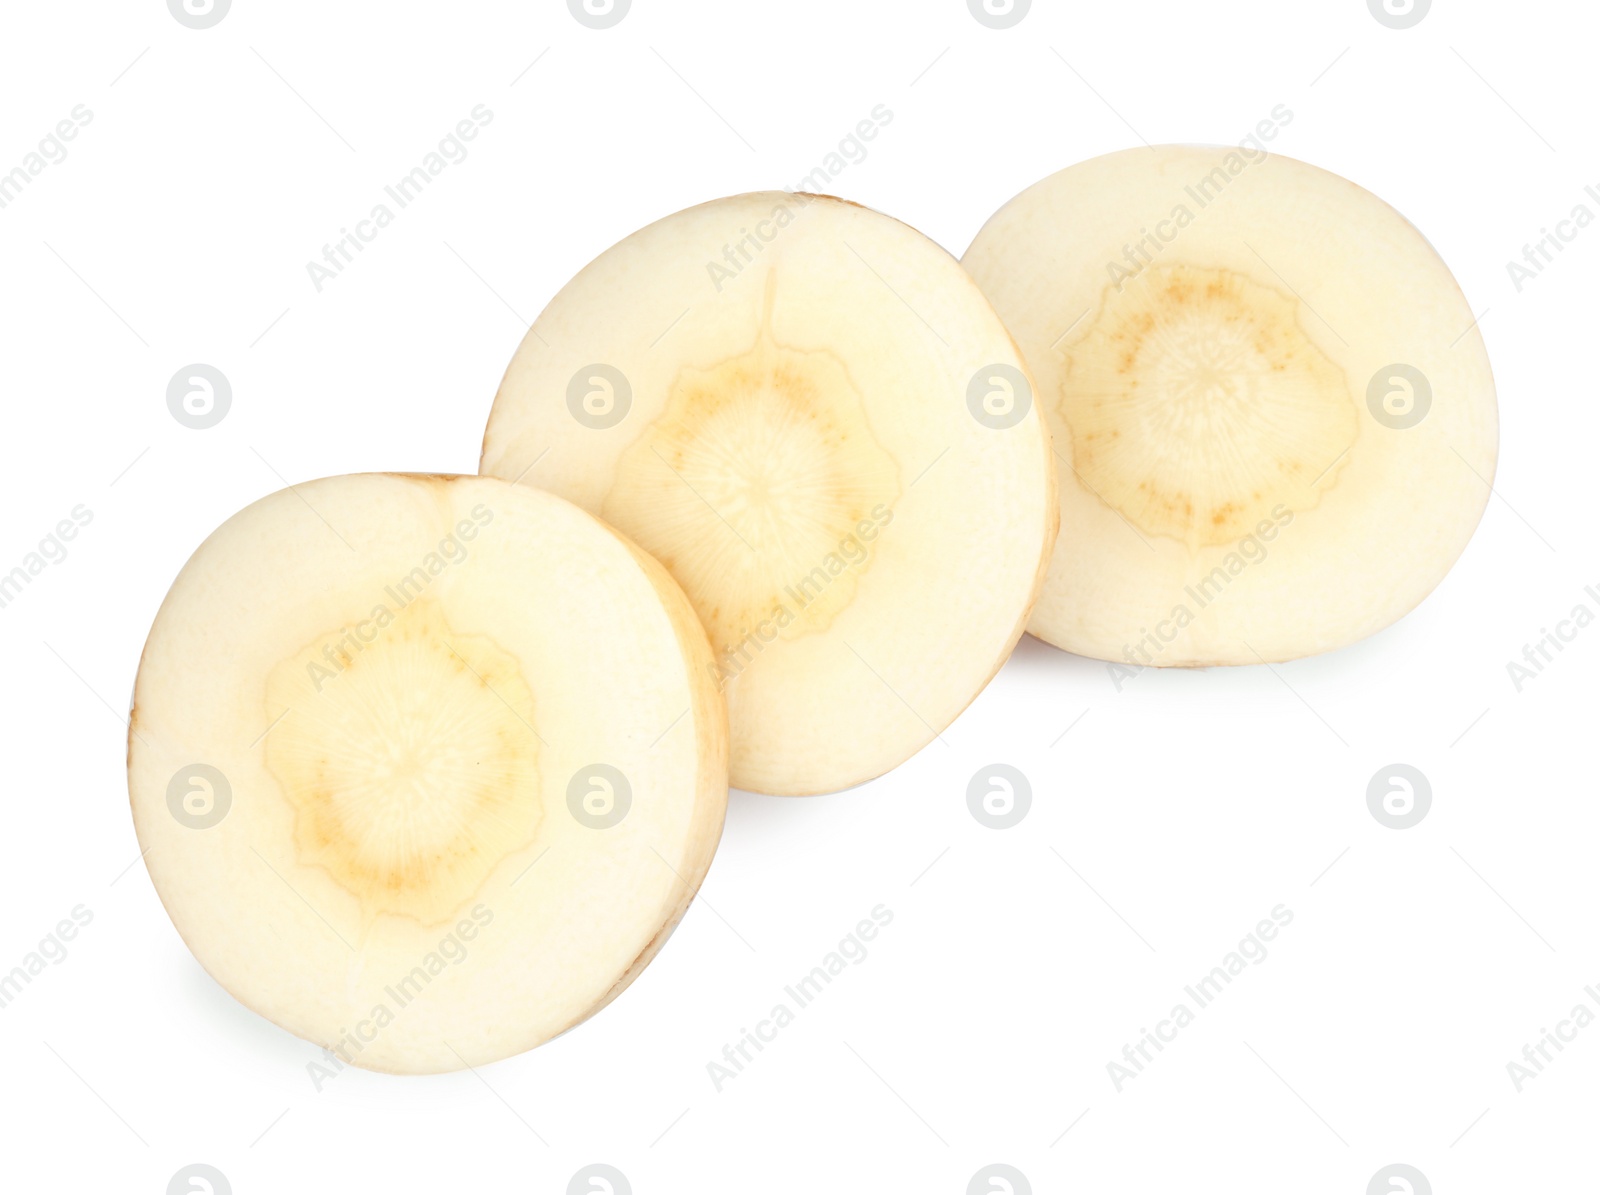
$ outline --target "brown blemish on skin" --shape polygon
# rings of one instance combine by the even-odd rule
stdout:
[[[455,482],[468,475],[442,473],[406,472],[391,474],[391,475],[407,479],[434,484]]]
[[[793,192],[798,197],[803,197],[809,200],[822,200],[871,211],[872,210],[857,202],[838,196],[823,193],[801,192]]]

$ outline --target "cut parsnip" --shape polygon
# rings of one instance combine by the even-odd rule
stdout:
[[[134,821],[153,882],[184,941],[216,981],[254,1011],[333,1052],[328,1062],[396,1072],[432,1072],[482,1064],[535,1046],[595,1012],[640,973],[687,908],[709,865],[722,826],[727,794],[725,706],[708,674],[710,647],[683,593],[657,563],[587,514],[554,496],[489,478],[372,474],[322,479],[262,499],[219,527],[184,567],[156,618],[140,667],[131,722],[129,768]]]
[[[656,556],[682,585],[707,628],[729,704],[733,784],[756,791],[797,796],[838,790],[886,772],[928,743],[970,702],[1011,652],[1035,599],[1056,531],[1055,472],[1025,366],[995,313],[951,256],[906,225],[840,199],[775,192],[721,199],[666,218],[632,235],[593,261],[556,296],[525,338],[502,383],[485,436],[482,472],[547,488],[604,517]]]
[[[1464,548],[1483,513],[1495,467],[1498,434],[1493,380],[1472,312],[1445,264],[1419,232],[1370,192],[1321,169],[1252,149],[1166,147],[1127,150],[1071,167],[1029,188],[1001,209],[980,232],[962,260],[1017,337],[1037,379],[1059,462],[1062,532],[1029,631],[1068,651],[1133,665],[1203,665],[1285,660],[1341,647],[1395,622],[1434,589]]]

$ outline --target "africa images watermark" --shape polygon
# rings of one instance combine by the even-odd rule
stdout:
[[[51,932],[39,941],[35,949],[27,953],[20,962],[7,973],[0,975],[0,1010],[9,1007],[28,986],[51,965],[59,965],[67,959],[69,952],[66,943],[73,941],[81,930],[92,922],[94,914],[87,906],[80,904],[72,909],[67,917],[60,920]]]
[[[1590,584],[1583,591],[1586,598],[1596,604],[1594,608],[1586,600],[1576,603],[1565,618],[1557,621],[1553,631],[1547,627],[1540,627],[1540,637],[1530,644],[1524,644],[1521,661],[1509,660],[1504,666],[1517,694],[1521,693],[1526,685],[1539,677],[1565,648],[1576,640],[1578,634],[1596,621],[1595,607],[1600,607],[1600,588]]]
[[[893,922],[894,912],[881,903],[871,910],[870,919],[863,919],[806,975],[782,990],[787,1000],[777,1001],[766,1018],[757,1022],[754,1030],[741,1028],[736,1042],[723,1045],[721,1061],[711,1060],[705,1066],[716,1091],[720,1094],[726,1084],[737,1078],[766,1046],[776,1040],[779,1032],[794,1022],[798,1011],[812,1004],[825,988],[846,971],[849,965],[859,965],[869,956],[865,943],[876,938],[881,930]]]
[[[1142,226],[1138,237],[1123,246],[1124,258],[1106,262],[1107,273],[1119,293],[1125,283],[1137,277],[1208,207],[1248,168],[1265,160],[1269,152],[1263,142],[1274,140],[1279,131],[1293,121],[1294,113],[1285,104],[1278,104],[1270,111],[1270,118],[1259,121],[1252,132],[1240,140],[1237,148],[1226,152],[1215,167],[1184,187],[1184,193],[1193,204],[1179,201],[1165,218],[1155,221],[1154,227]]]
[[[366,618],[343,627],[321,647],[320,660],[314,656],[306,662],[306,672],[315,692],[320,693],[324,685],[350,667],[358,654],[377,640],[382,632],[395,621],[398,614],[423,594],[436,578],[448,569],[465,561],[469,553],[467,546],[493,521],[494,511],[481,502],[470,510],[471,519],[462,519],[413,569],[384,588],[385,596],[395,604],[377,602]]]
[[[1521,1094],[1528,1082],[1539,1077],[1550,1062],[1577,1038],[1578,1034],[1596,1021],[1597,1015],[1588,1003],[1579,1001],[1571,1010],[1567,1017],[1557,1022],[1554,1031],[1541,1027],[1536,1043],[1524,1044],[1521,1061],[1513,1060],[1506,1064],[1507,1073],[1517,1093]],[[1584,988],[1585,996],[1600,1008],[1600,991],[1593,984]]]
[[[1180,1000],[1152,1030],[1141,1027],[1136,1044],[1124,1044],[1121,1062],[1113,1060],[1106,1064],[1107,1072],[1118,1094],[1123,1092],[1125,1083],[1139,1077],[1154,1057],[1175,1040],[1179,1032],[1194,1022],[1198,1011],[1208,1007],[1235,978],[1245,972],[1249,965],[1258,965],[1268,958],[1267,942],[1272,941],[1294,918],[1294,912],[1281,903],[1271,909],[1270,918],[1261,920],[1216,967],[1195,983],[1184,988],[1184,993],[1195,1006]]]
[[[397,211],[405,209],[451,166],[461,164],[468,156],[467,142],[473,141],[494,120],[494,113],[483,103],[472,108],[468,118],[460,120],[415,167],[392,184],[384,187],[384,193],[396,206],[381,201],[374,205],[366,218],[357,221],[354,230],[342,227],[340,238],[323,247],[322,261],[312,260],[306,263],[306,270],[316,291],[320,294],[326,284],[336,278],[395,220]]]
[[[880,130],[892,122],[894,114],[885,104],[878,104],[869,112],[870,119],[864,118],[805,176],[795,186],[783,188],[791,197],[791,201],[777,204],[767,218],[756,222],[754,229],[741,228],[739,239],[723,246],[722,258],[707,261],[706,268],[714,289],[720,293],[726,283],[739,276],[797,216],[797,210],[808,206],[818,193],[830,191],[832,182],[849,167],[866,160],[868,153],[866,142],[876,139]]]
[[[307,1073],[319,1094],[326,1082],[336,1077],[398,1017],[399,1013],[416,1000],[436,978],[452,967],[459,967],[468,957],[468,944],[495,919],[493,911],[481,903],[470,909],[469,918],[462,918],[416,966],[383,988],[385,999],[376,1003],[366,1016],[348,1028],[341,1027],[339,1040],[323,1050],[321,1059],[306,1063]]]
[[[82,103],[72,109],[67,118],[61,119],[47,135],[37,143],[37,147],[23,156],[19,165],[0,175],[0,209],[4,209],[16,201],[25,188],[50,166],[62,163],[68,156],[67,142],[75,140],[81,130],[93,121],[95,114]]]
[[[1572,208],[1567,217],[1556,221],[1554,232],[1548,227],[1541,227],[1541,238],[1523,246],[1522,261],[1508,260],[1506,264],[1507,273],[1517,293],[1521,293],[1527,284],[1541,275],[1582,231],[1595,221],[1595,213],[1587,203],[1581,201]],[[1600,206],[1600,190],[1593,185],[1585,186],[1585,196]]]
[[[893,519],[893,508],[881,503],[869,512],[870,518],[860,520],[855,529],[840,540],[835,551],[827,553],[820,563],[803,576],[785,584],[772,609],[752,628],[746,630],[739,641],[719,647],[717,658],[707,666],[719,689],[741,674],[744,669],[812,604],[817,601],[835,580],[850,570],[863,566],[871,556],[867,547]]]
[[[1106,664],[1108,674],[1119,693],[1125,680],[1138,676],[1144,667],[1156,664],[1161,653],[1177,639],[1182,630],[1191,624],[1200,612],[1220,598],[1236,578],[1268,556],[1268,545],[1293,521],[1293,511],[1279,503],[1271,509],[1272,518],[1260,520],[1254,531],[1233,545],[1216,567],[1196,582],[1185,586],[1184,595],[1189,600],[1176,603],[1165,619],[1160,620],[1153,629],[1141,627],[1141,638],[1132,645],[1124,644],[1123,663],[1113,661]]]
[[[63,518],[38,543],[35,549],[26,553],[19,564],[0,576],[0,609],[6,608],[15,602],[25,588],[51,565],[60,563],[66,559],[68,554],[66,543],[76,538],[80,531],[94,519],[93,511],[80,503],[71,509],[68,518]]]

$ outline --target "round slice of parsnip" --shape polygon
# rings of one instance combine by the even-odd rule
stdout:
[[[682,591],[656,563],[590,515],[553,496],[488,478],[370,474],[328,478],[270,495],[234,516],[206,540],[182,570],[156,617],[139,669],[130,726],[129,771],[134,821],[150,875],[179,933],[207,971],[247,1007],[329,1051],[319,1077],[350,1064],[391,1072],[436,1072],[489,1062],[536,1046],[597,1011],[638,975],[682,916],[706,872],[721,831],[727,796],[725,704],[708,677],[709,645]]]
[[[889,771],[936,737],[984,687],[1020,637],[1044,574],[1056,528],[1055,472],[1027,370],[999,318],[953,258],[909,226],[835,198],[772,191],[714,201],[666,218],[624,239],[577,274],[535,322],[507,370],[486,431],[482,472],[550,489],[611,522],[664,564],[685,590],[707,629],[730,710],[732,783],[764,794],[801,795],[836,791]]]
[[[1036,377],[1058,457],[1062,530],[1030,632],[1069,651],[1131,665],[1205,665],[1280,661],[1338,648],[1379,630],[1407,613],[1437,585],[1461,553],[1485,509],[1498,451],[1493,379],[1473,313],[1445,264],[1416,228],[1375,196],[1343,178],[1294,160],[1249,149],[1165,146],[1122,151],[1072,167],[1031,186],[990,219],[962,259],[1020,343]]]

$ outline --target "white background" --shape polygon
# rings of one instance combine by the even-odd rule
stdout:
[[[636,1192],[961,1192],[986,1163],[1015,1165],[1038,1191],[1362,1193],[1383,1165],[1410,1163],[1441,1193],[1592,1189],[1600,1026],[1585,1031],[1519,1094],[1505,1066],[1600,984],[1595,891],[1594,675],[1600,627],[1589,628],[1519,694],[1505,665],[1600,585],[1593,486],[1597,225],[1518,294],[1505,264],[1600,186],[1592,58],[1600,17],[1590,5],[1441,0],[1416,28],[1388,29],[1360,1],[1107,4],[1043,0],[1012,30],[984,28],[959,0],[639,1],[614,29],[586,29],[556,0],[421,4],[238,0],[214,29],[184,28],[159,0],[7,4],[0,39],[0,173],[16,165],[79,103],[94,119],[0,214],[0,340],[4,356],[2,573],[81,503],[94,521],[0,616],[7,782],[0,850],[0,972],[14,966],[78,904],[94,921],[0,1016],[5,1190],[159,1192],[185,1163],[216,1165],[237,1192],[562,1191],[585,1163],[616,1165]],[[205,975],[169,925],[138,856],[126,802],[123,717],[143,638],[163,593],[194,545],[236,509],[290,482],[361,470],[472,471],[493,392],[528,320],[583,263],[638,226],[708,197],[795,184],[879,103],[894,119],[832,189],[910,222],[959,255],[995,207],[1065,165],[1141,141],[1235,142],[1280,103],[1294,112],[1275,148],[1346,175],[1392,202],[1433,239],[1481,316],[1502,399],[1502,463],[1481,529],[1450,576],[1418,611],[1368,642],[1288,666],[1141,674],[1118,689],[1104,667],[1030,640],[944,738],[884,779],[834,797],[789,801],[734,793],[722,846],[698,901],[663,954],[620,1000],[564,1038],[476,1073],[400,1079],[349,1070],[317,1092],[305,1068],[320,1052],[245,1011]],[[879,903],[895,915],[869,952],[719,1094],[705,1067]],[[437,182],[319,294],[305,267],[480,103],[495,119]],[[1254,965],[1119,1094],[1105,1068],[1279,903],[1295,918]],[[995,760],[1027,773],[1034,805],[1015,829],[989,830],[967,812],[967,779]],[[167,380],[193,361],[224,371],[234,403],[220,426],[195,432],[167,412]],[[1389,830],[1367,811],[1368,780],[1396,761],[1428,775],[1434,805],[1415,829]]]

